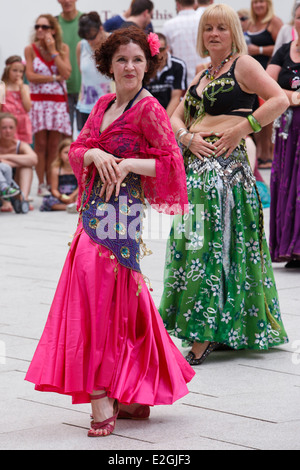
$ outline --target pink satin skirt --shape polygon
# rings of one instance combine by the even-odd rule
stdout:
[[[102,246],[94,244],[79,225],[65,262],[45,327],[25,379],[34,383],[36,390],[71,395],[73,403],[90,403],[90,394],[95,390],[106,390],[109,396],[124,404],[137,403],[151,405],[164,405],[171,404],[188,393],[187,383],[191,380],[195,373],[174,344],[165,329],[161,318],[141,275],[118,264],[109,250]],[[137,296],[139,284],[142,288]]]

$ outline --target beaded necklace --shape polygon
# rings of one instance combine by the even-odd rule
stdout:
[[[221,63],[213,72],[213,68],[212,63],[205,72],[206,78],[210,80],[214,80],[215,78],[215,77],[226,63],[230,61],[233,55],[233,52],[231,52]]]

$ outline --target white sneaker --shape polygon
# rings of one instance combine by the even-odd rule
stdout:
[[[72,203],[68,205],[67,206],[66,211],[71,214],[77,213],[77,205],[76,203]]]
[[[37,195],[41,197],[48,196],[52,195],[51,194],[47,188],[46,184],[44,183],[43,183],[38,186],[38,190]]]

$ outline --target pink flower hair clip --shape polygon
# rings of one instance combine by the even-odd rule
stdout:
[[[148,38],[147,38],[151,54],[152,57],[158,54],[159,54],[160,45],[160,41],[157,35],[157,34],[151,32],[150,34],[149,32]]]

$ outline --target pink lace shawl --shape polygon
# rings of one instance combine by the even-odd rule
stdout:
[[[97,169],[93,164],[88,167],[83,167],[83,158],[86,151],[91,148],[99,148],[115,156],[125,158],[150,158],[156,160],[156,177],[148,177],[142,176],[142,181],[145,197],[148,201],[157,211],[172,214],[188,212],[188,203],[185,172],[182,155],[178,146],[168,117],[164,109],[154,97],[147,97],[141,100],[117,119],[100,134],[100,129],[103,116],[108,104],[116,95],[109,94],[100,98],[94,107],[83,129],[77,139],[71,146],[69,156],[71,165],[79,184],[78,209],[80,208],[81,200],[88,176],[92,176],[88,189],[90,194]]]

